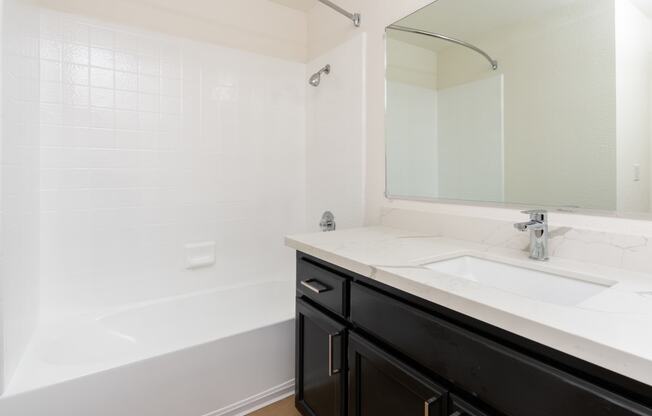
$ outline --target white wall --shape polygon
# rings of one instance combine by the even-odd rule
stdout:
[[[42,6],[74,14],[78,14],[161,33],[214,43],[229,47],[300,62],[306,62],[306,15],[300,11],[278,5],[267,0],[195,0],[191,1],[163,0],[31,0]]]
[[[627,212],[648,212],[650,208],[650,193],[652,169],[650,165],[652,134],[650,120],[652,112],[652,105],[650,92],[652,87],[652,20],[642,12],[628,0],[615,0],[616,28],[616,58],[618,153],[618,209]],[[635,165],[640,165],[640,180],[635,180]]]
[[[350,10],[362,13],[362,26],[358,29],[349,21],[326,7],[318,5],[308,12],[308,56],[313,58],[363,31],[367,34],[367,44],[365,61],[366,69],[366,91],[365,95],[366,107],[365,127],[366,135],[366,175],[365,222],[373,224],[377,223],[381,213],[380,208],[385,202],[385,130],[384,126],[385,106],[385,27],[419,8],[429,4],[431,0],[341,0],[337,3]]]
[[[2,4],[2,53],[3,59],[2,86],[2,125],[0,175],[0,306],[0,338],[2,345],[0,352],[0,368],[4,369],[0,377],[0,394],[13,374],[35,327],[39,310],[38,299],[38,264],[39,250],[38,237],[39,229],[38,206],[39,202],[38,185],[38,120],[39,78],[38,47],[38,21],[36,11],[13,0],[5,0]]]
[[[359,34],[335,48],[315,58],[308,63],[306,75],[299,81],[308,88],[307,101],[306,159],[307,173],[307,230],[317,231],[319,222],[324,211],[329,210],[335,214],[338,229],[361,226],[364,221],[365,153],[364,140],[365,134],[364,79],[365,38],[363,34]],[[316,88],[308,85],[307,81],[312,74],[323,68],[327,64],[331,64],[331,74],[322,76],[321,85]],[[296,122],[301,123],[298,113]]]
[[[71,15],[45,11],[41,17],[41,64],[43,79],[41,90],[41,263],[43,316],[51,317],[101,307],[268,279],[290,279],[293,274],[293,254],[283,247],[283,235],[303,231],[305,214],[305,65],[222,47],[100,23]],[[199,270],[186,270],[184,245],[207,241],[216,243],[217,264]]]

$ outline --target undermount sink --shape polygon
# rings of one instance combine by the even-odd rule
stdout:
[[[426,268],[437,272],[472,281],[507,292],[548,303],[566,306],[573,306],[599,294],[617,283],[599,283],[576,279],[555,274],[521,267],[471,256],[462,256],[425,265]]]

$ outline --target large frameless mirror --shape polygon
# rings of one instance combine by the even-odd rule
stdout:
[[[647,213],[652,212],[652,0],[438,0],[387,28],[387,106],[386,113],[387,193],[390,198],[468,201],[571,209]]]

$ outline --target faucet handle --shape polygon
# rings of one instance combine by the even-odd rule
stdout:
[[[547,217],[548,211],[544,209],[532,209],[534,210],[530,210],[522,211],[523,214],[529,215],[532,220],[543,221],[545,221],[546,217]]]
[[[530,210],[526,210],[521,212],[521,213],[529,215],[536,215],[547,214],[548,212],[547,210],[543,209],[534,209]]]

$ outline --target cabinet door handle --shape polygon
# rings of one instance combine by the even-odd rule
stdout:
[[[331,288],[323,284],[317,280],[315,279],[308,279],[310,280],[305,280],[301,281],[301,285],[307,288],[313,292],[319,294],[329,291]]]
[[[433,403],[435,403],[441,399],[441,397],[434,397],[424,402],[424,416],[430,416],[430,408]],[[459,415],[450,415],[453,416],[461,416]]]
[[[329,346],[328,368],[329,372],[329,377],[333,377],[332,376],[340,373],[342,369],[335,369],[333,368],[334,362],[333,353],[334,355],[334,338],[342,336],[340,332],[337,333],[333,334],[329,334],[328,338]]]

